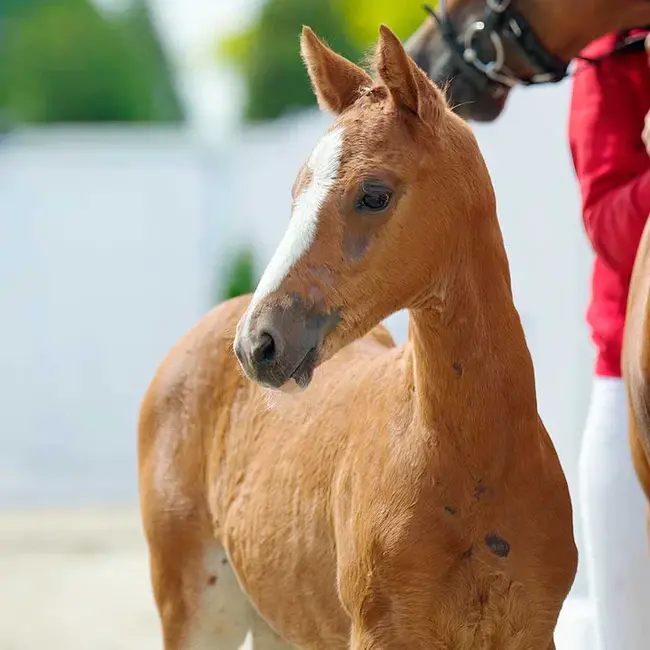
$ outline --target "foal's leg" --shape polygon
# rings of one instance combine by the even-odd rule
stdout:
[[[216,545],[202,549],[206,558],[204,567],[186,568],[188,572],[185,577],[181,576],[181,583],[186,582],[186,588],[173,588],[160,594],[159,601],[166,650],[238,650],[243,646],[247,633],[251,631],[252,650],[291,650],[292,646],[281,639],[257,613],[242,591],[222,548]]]
[[[201,540],[202,534],[188,521],[169,521],[175,518],[164,513],[158,513],[164,524],[158,520],[148,531],[152,586],[161,621],[165,650],[236,650],[241,646],[252,623],[252,608],[241,590],[223,549],[217,542]]]
[[[165,650],[238,650],[244,641],[253,619],[252,607],[241,590],[223,549],[217,544],[208,545],[190,544],[185,543],[182,548],[160,544],[151,549],[151,568],[154,593],[161,620]],[[165,555],[174,550],[173,554]]]
[[[169,535],[163,534],[153,536],[150,542],[152,583],[162,625],[165,650],[238,650],[244,643],[247,633],[251,632],[253,650],[290,650],[292,646],[283,641],[257,613],[241,589],[223,548],[215,542],[210,543],[200,542],[198,536],[183,527],[180,523],[169,528]]]
[[[141,409],[139,427],[139,486],[142,520],[148,544],[152,587],[161,623],[165,650],[237,650],[244,641],[251,624],[251,608],[231,568],[225,551],[215,538],[212,518],[205,500],[203,477],[205,469],[204,444],[197,421],[200,416],[193,401],[189,400],[190,388],[185,384],[187,376],[195,377],[196,371],[183,365],[182,353],[171,356],[149,388]]]

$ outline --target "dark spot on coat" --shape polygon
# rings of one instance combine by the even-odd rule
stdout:
[[[483,483],[482,479],[479,479],[479,480],[475,487],[474,494],[474,495],[477,500],[481,498],[485,493],[487,489],[483,484]]]
[[[462,559],[467,560],[471,558],[473,553],[473,546],[471,546],[465,551],[464,551],[461,557]]]
[[[452,364],[452,368],[455,373],[460,378],[463,374],[463,368],[460,362],[455,362]]]
[[[493,553],[499,557],[504,558],[508,556],[510,551],[510,546],[507,541],[502,538],[496,534],[492,533],[488,533],[485,538],[485,542],[488,547]]]
[[[209,586],[213,586],[216,584],[217,580],[217,579],[216,575],[210,575],[209,577],[208,575],[207,584]]]
[[[452,515],[456,515],[458,511],[456,509],[449,505],[447,505],[445,506],[445,510],[448,514]]]

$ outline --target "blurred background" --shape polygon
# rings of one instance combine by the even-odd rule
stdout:
[[[358,61],[373,42],[383,21],[405,40],[425,18],[419,0],[39,0],[0,0],[0,467],[0,650],[109,650],[161,648],[138,512],[135,453],[138,404],[160,360],[177,339],[216,302],[251,291],[282,235],[289,213],[291,188],[296,172],[331,119],[318,113],[299,54],[299,28],[308,23],[339,52]],[[569,84],[515,93],[501,121],[475,129],[495,182],[516,297],[534,359],[541,413],[558,449],[574,496],[577,488],[577,457],[587,404],[593,355],[583,317],[589,285],[590,252],[582,230],[577,189],[565,139]],[[589,603],[581,571],[561,621],[557,649],[589,648]],[[406,314],[389,318],[389,326],[400,343],[406,338]]]

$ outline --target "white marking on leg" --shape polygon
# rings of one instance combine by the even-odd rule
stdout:
[[[338,127],[325,135],[316,146],[309,159],[307,166],[311,172],[311,178],[308,185],[296,199],[292,216],[285,234],[263,275],[254,294],[249,310],[249,315],[261,300],[278,289],[289,272],[300,258],[307,252],[314,240],[321,209],[338,175],[343,144],[343,129]]]
[[[206,549],[200,579],[202,583],[199,588],[200,592],[199,601],[183,650],[237,650],[241,647],[252,624],[252,607],[241,589],[223,548],[215,545]]]

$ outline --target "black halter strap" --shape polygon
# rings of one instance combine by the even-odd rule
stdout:
[[[541,43],[529,23],[512,5],[510,0],[487,0],[484,15],[471,24],[460,34],[447,11],[446,0],[439,0],[439,10],[437,14],[428,3],[422,6],[434,19],[459,69],[482,92],[498,86],[512,87],[519,84],[525,86],[560,82],[569,75],[569,64],[547,51]],[[632,35],[632,29],[620,34],[614,47],[603,55],[593,58],[579,56],[575,58],[595,65],[613,55],[643,51],[646,35]],[[520,57],[534,71],[531,77],[521,78],[505,65],[505,42],[517,50]],[[480,35],[489,39],[496,55],[492,61],[481,61],[473,41]],[[650,31],[650,26],[639,29]]]
[[[422,6],[436,21],[443,36],[460,69],[481,89],[485,89],[494,84],[510,87],[519,84],[528,85],[559,82],[568,75],[568,64],[546,50],[541,43],[527,20],[513,7],[510,0],[486,0],[486,8],[482,18],[475,21],[462,34],[458,32],[447,11],[446,0],[439,0],[439,14],[427,4]],[[526,61],[533,72],[532,76],[524,79],[518,76],[505,65],[505,41],[517,50],[522,60]],[[480,59],[474,46],[474,38],[480,35],[489,38],[496,54],[492,61],[484,61]]]

